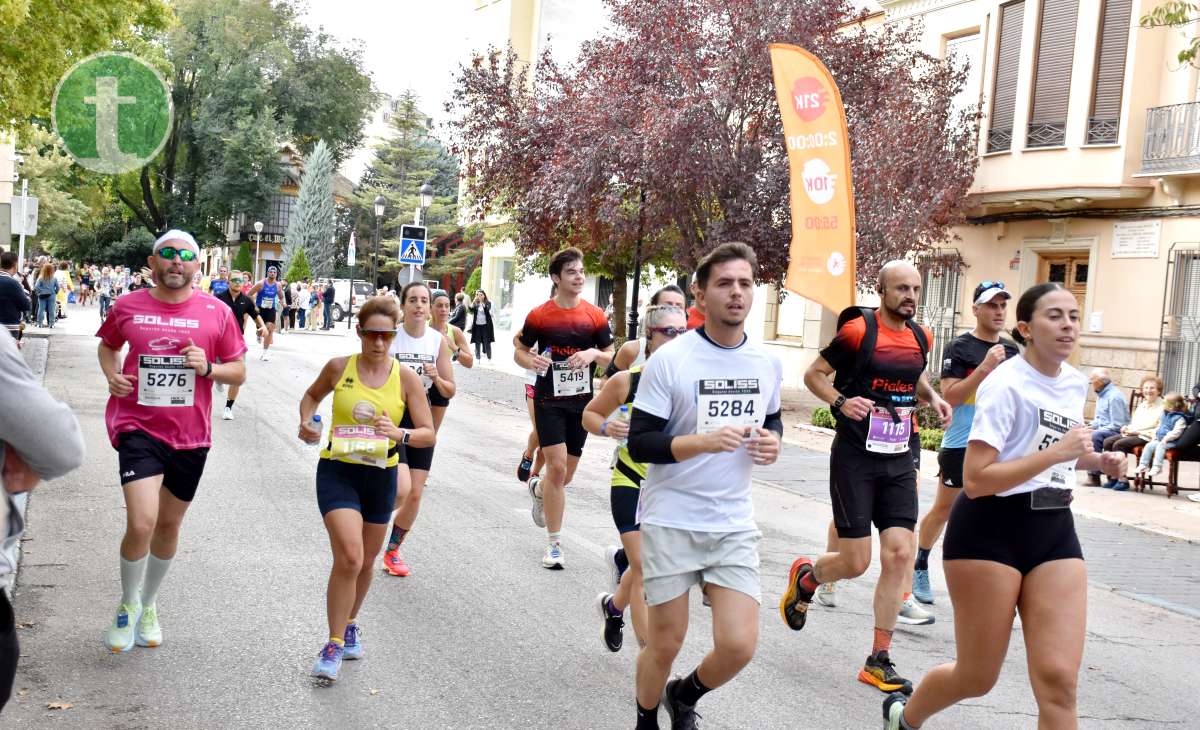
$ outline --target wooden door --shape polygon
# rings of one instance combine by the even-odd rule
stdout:
[[[1088,252],[1069,252],[1052,255],[1040,255],[1038,283],[1051,282],[1060,284],[1074,295],[1078,303],[1080,314],[1080,327],[1081,335],[1086,326],[1085,321],[1086,314],[1085,307],[1090,260]],[[1069,362],[1078,367],[1081,359],[1081,350],[1078,344]]]

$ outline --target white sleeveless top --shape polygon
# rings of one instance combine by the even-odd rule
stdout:
[[[630,364],[630,368],[641,366],[646,362],[647,337],[643,337],[638,339],[639,349],[638,353],[634,361]]]
[[[432,386],[433,380],[424,374],[422,365],[427,363],[436,366],[437,359],[443,345],[444,336],[432,328],[427,326],[424,335],[417,337],[409,336],[402,324],[397,330],[397,334],[388,353],[421,376],[423,387],[427,390]]]

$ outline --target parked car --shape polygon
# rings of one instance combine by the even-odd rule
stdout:
[[[331,313],[334,320],[341,323],[349,313],[353,314],[361,303],[374,294],[374,290],[368,281],[355,279],[353,285],[353,296],[350,294],[350,279],[334,279],[335,297]]]

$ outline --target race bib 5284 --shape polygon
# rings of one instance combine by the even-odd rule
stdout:
[[[764,406],[758,378],[738,379],[704,379],[697,381],[697,434],[704,434],[716,431],[726,426],[741,428],[761,427],[765,419]]]

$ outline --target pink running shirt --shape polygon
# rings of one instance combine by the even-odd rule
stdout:
[[[170,304],[154,299],[149,288],[128,293],[114,302],[97,335],[108,348],[118,351],[128,343],[129,347],[121,371],[137,378],[133,393],[121,399],[110,395],[106,410],[106,423],[110,440],[115,449],[120,432],[141,431],[175,449],[191,449],[211,446],[211,422],[212,380],[198,375],[178,362],[180,350],[188,346],[189,338],[204,350],[211,362],[230,362],[238,359],[248,350],[229,307],[213,296],[195,289],[186,303]]]

